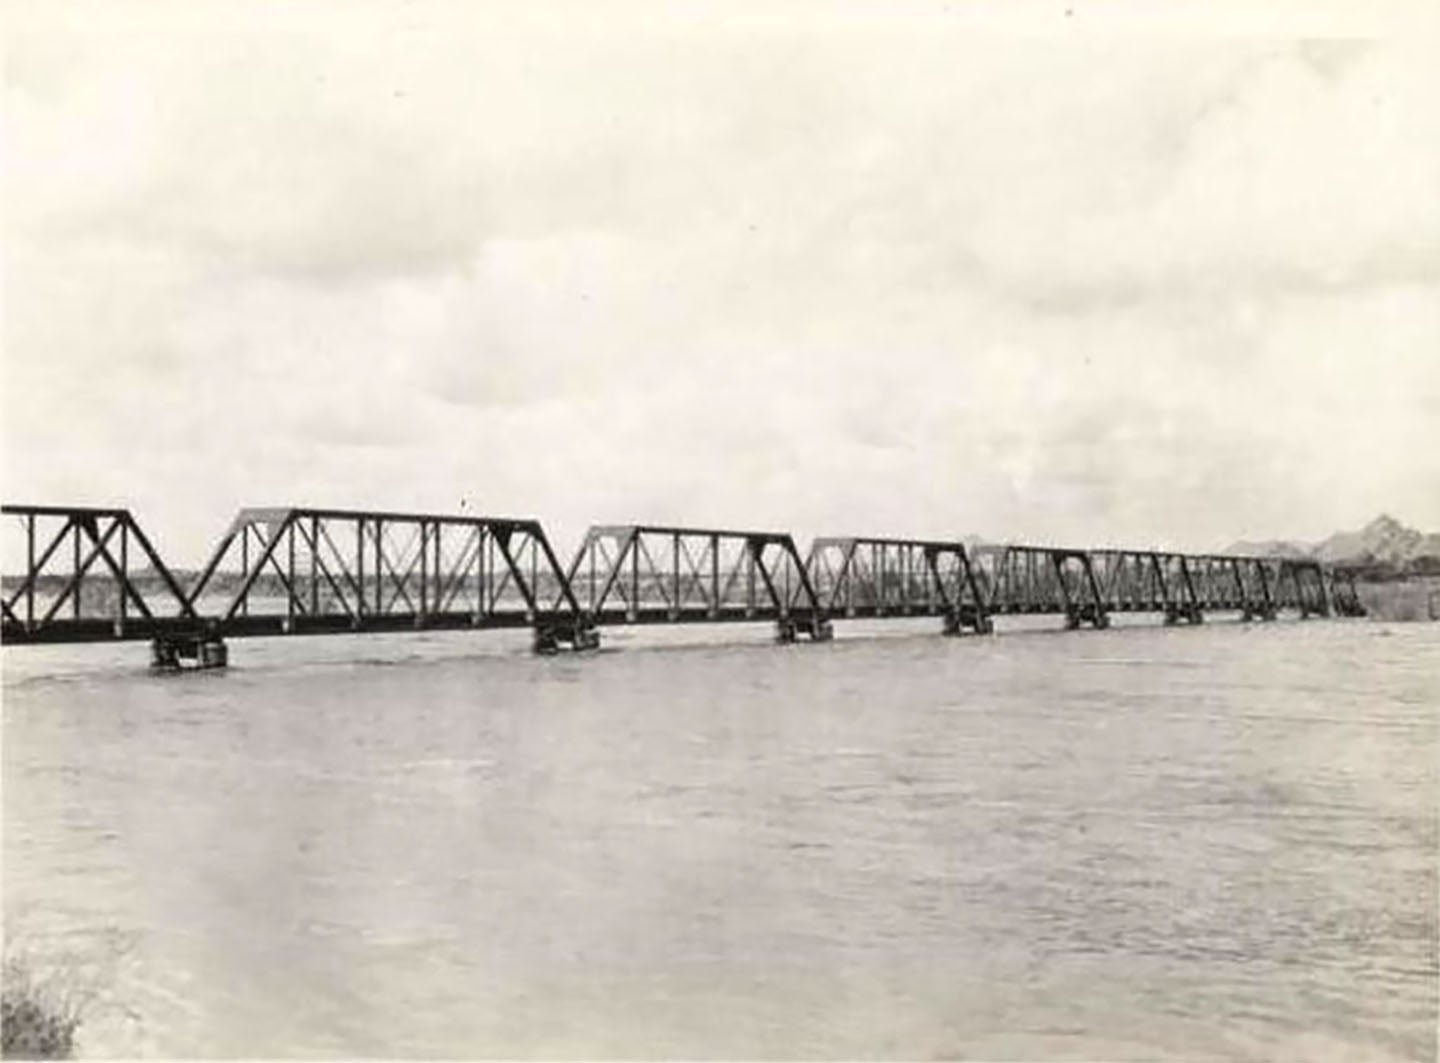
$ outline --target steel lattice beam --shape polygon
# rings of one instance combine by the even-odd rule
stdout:
[[[191,606],[214,614],[218,630],[227,635],[309,634],[424,629],[532,627],[560,640],[572,634],[580,612],[542,526],[533,519],[286,508],[242,510],[222,537],[188,596]]]
[[[978,581],[990,613],[1051,613],[1065,615],[1067,626],[1076,627],[1087,621],[1097,628],[1108,626],[1108,610],[1090,552],[1081,549],[1017,545],[979,547],[973,553]]]
[[[971,563],[962,544],[954,542],[863,537],[824,537],[813,541],[805,566],[822,607],[831,618],[927,616],[944,617],[946,633],[957,634],[966,626],[982,632],[990,629],[986,608]]]
[[[67,642],[149,638],[161,633],[198,630],[201,625],[180,586],[130,512],[120,508],[64,507],[7,504],[0,508],[6,518],[6,536],[23,541],[25,575],[6,579],[0,616],[0,636],[6,643]]]
[[[1044,613],[1064,615],[1067,625],[1105,627],[1112,612],[1160,611],[1168,622],[1199,622],[1209,610],[1239,611],[1244,619],[1273,619],[1283,609],[1306,615],[1364,615],[1352,571],[1304,559],[1010,544],[966,550],[959,542],[855,537],[818,538],[803,559],[787,533],[644,525],[592,526],[568,568],[562,569],[539,522],[529,519],[303,508],[245,509],[234,519],[189,591],[184,591],[129,512],[123,509],[6,505],[7,566],[24,556],[23,575],[6,574],[0,601],[0,636],[8,643],[153,639],[159,663],[189,655],[224,663],[223,637],[459,628],[531,627],[541,651],[596,645],[596,625],[738,621],[773,621],[782,640],[828,638],[835,617],[942,616],[948,632],[989,630],[995,614]]]
[[[567,570],[567,580],[587,619],[595,625],[756,621],[774,621],[781,639],[789,642],[801,631],[818,640],[829,636],[827,618],[791,536],[787,533],[644,525],[591,526]]]

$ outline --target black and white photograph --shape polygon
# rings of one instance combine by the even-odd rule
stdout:
[[[1429,0],[893,0],[615,0],[0,0],[0,993],[4,1059],[980,1061],[988,1063],[1437,1063],[1440,1025],[1440,7]]]

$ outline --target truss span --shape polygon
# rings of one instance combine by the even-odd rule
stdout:
[[[943,619],[945,633],[956,634],[968,627],[980,633],[991,630],[989,612],[964,546],[957,542],[851,537],[825,537],[813,541],[806,563],[810,581],[827,616],[835,618],[891,618],[911,616],[937,616]]]
[[[779,641],[828,640],[836,620],[937,617],[946,633],[990,632],[996,615],[1054,614],[1069,627],[1106,627],[1115,613],[1156,612],[1168,623],[1199,623],[1211,612],[1234,612],[1245,620],[1270,620],[1287,611],[1300,616],[1363,616],[1352,572],[1305,558],[1275,558],[1010,544],[967,548],[958,541],[839,536],[817,538],[804,554],[786,532],[631,524],[591,526],[569,564],[563,565],[536,519],[286,507],[244,509],[229,524],[201,569],[189,575],[168,567],[131,513],[124,509],[6,505],[1,636],[6,644],[150,639],[158,666],[175,667],[182,658],[223,665],[226,638],[418,630],[529,628],[538,652],[596,646],[600,627],[625,624],[772,623]]]
[[[0,635],[6,643],[83,642],[116,639],[143,639],[176,632],[197,631],[202,626],[178,580],[160,557],[148,536],[127,509],[5,504],[0,510],[5,519],[3,600],[0,604]]]
[[[529,627],[546,646],[575,638],[579,610],[550,543],[538,520],[514,518],[288,508],[242,510],[221,538],[187,597],[192,608],[213,617],[217,630],[235,636]]]
[[[592,526],[587,532],[567,572],[568,583],[590,625],[762,621],[775,623],[779,641],[793,641],[801,633],[819,641],[830,637],[830,627],[794,541],[788,533],[644,525]]]

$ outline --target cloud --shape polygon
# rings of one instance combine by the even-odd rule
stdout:
[[[1433,461],[1440,225],[1436,76],[1425,38],[1139,32],[1115,22],[1030,33],[959,18],[741,12],[710,24],[635,7],[601,23],[460,7],[378,4],[342,18],[324,6],[154,7],[151,19],[28,13],[9,43],[7,121],[16,162],[7,178],[4,441],[7,482],[33,496],[132,501],[186,527],[212,523],[186,514],[276,499],[439,509],[461,498],[578,527],[588,520],[661,519],[941,534],[948,530],[1069,540],[1185,537],[1202,545],[1250,533],[1315,538],[1393,507],[1440,527]]]

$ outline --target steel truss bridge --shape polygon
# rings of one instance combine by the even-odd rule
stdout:
[[[183,581],[165,563],[131,513],[126,509],[5,505],[1,639],[8,644],[150,640],[156,667],[224,666],[227,638],[390,631],[529,628],[538,652],[597,647],[600,628],[613,625],[755,622],[773,624],[779,641],[828,640],[838,620],[935,617],[946,634],[991,633],[997,615],[1046,614],[1062,617],[1066,627],[1107,627],[1113,613],[1153,612],[1169,623],[1200,623],[1208,612],[1237,612],[1244,620],[1272,620],[1286,611],[1300,616],[1363,616],[1351,571],[1305,559],[1020,545],[966,547],[958,541],[849,537],[819,537],[803,554],[788,532],[638,525],[592,526],[567,566],[535,519],[294,508],[242,509],[217,542],[202,569]]]

